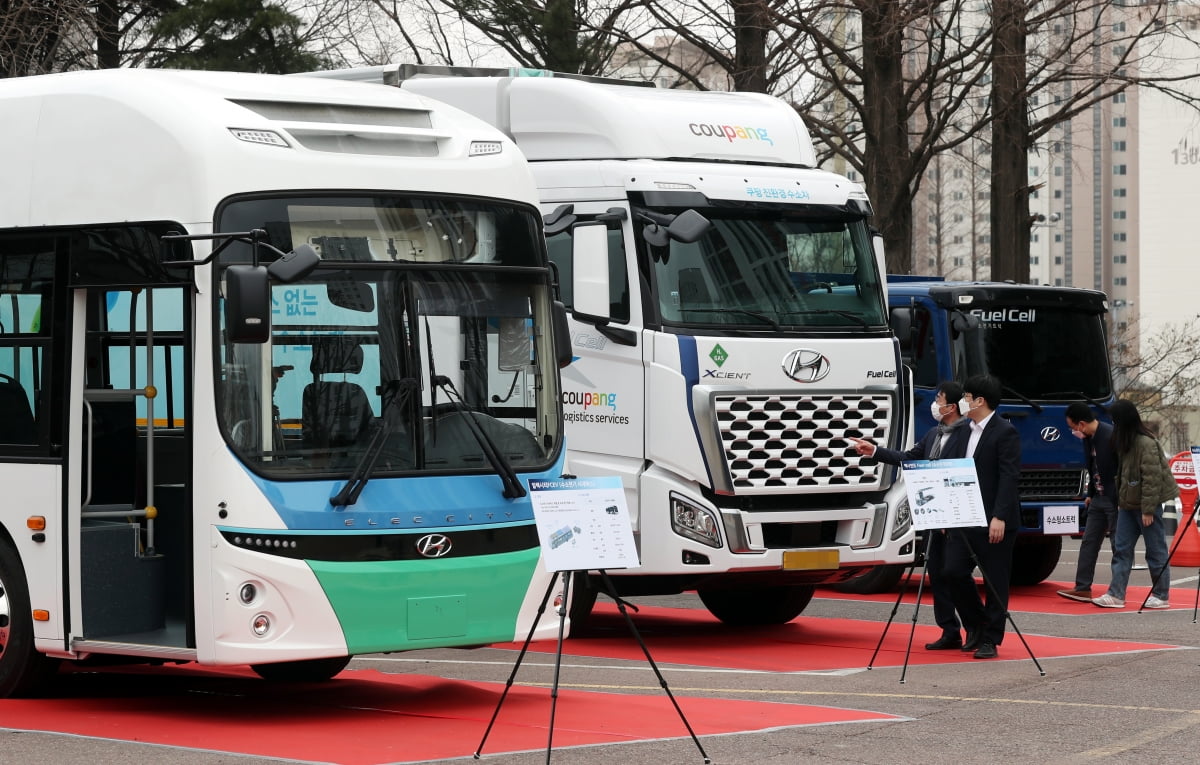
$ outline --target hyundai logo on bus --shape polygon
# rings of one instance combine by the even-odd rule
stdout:
[[[446,536],[442,534],[428,534],[418,539],[415,546],[418,553],[427,558],[438,558],[446,556],[451,551],[452,545],[451,540]]]
[[[1041,429],[1040,434],[1043,441],[1050,442],[1055,442],[1062,436],[1058,428],[1053,426],[1048,426]]]
[[[783,371],[789,378],[802,383],[813,383],[824,379],[829,373],[831,364],[828,358],[816,351],[809,349],[797,349],[788,353],[784,358],[782,364]]]

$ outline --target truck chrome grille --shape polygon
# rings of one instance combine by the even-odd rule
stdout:
[[[847,436],[868,438],[877,443],[888,443],[894,404],[891,394],[850,392],[842,394],[801,395],[797,394],[718,394],[713,397],[713,407],[731,487],[738,493],[771,493],[798,488],[859,489],[879,488],[883,472],[877,465],[862,465]]]
[[[1086,471],[1077,469],[1072,470],[1050,469],[1027,469],[1021,471],[1019,478],[1019,493],[1022,501],[1049,501],[1078,499],[1084,495],[1086,488]]]

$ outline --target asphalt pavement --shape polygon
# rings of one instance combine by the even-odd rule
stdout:
[[[864,709],[900,716],[898,721],[791,727],[764,732],[700,737],[711,762],[729,765],[794,765],[798,763],[1148,763],[1200,761],[1200,703],[1193,699],[1200,670],[1200,655],[1186,649],[1039,659],[1044,677],[1010,633],[1001,649],[1004,660],[909,666],[902,684],[900,670],[893,667],[833,673],[771,673],[659,664],[671,691],[679,697],[697,696]],[[1023,634],[1122,640],[1200,647],[1200,629],[1192,609],[1197,596],[1197,570],[1174,568],[1170,611],[1136,613],[1136,602],[1119,612],[1097,608],[1095,614],[1016,613],[1012,616]],[[61,735],[0,731],[0,763],[119,765],[144,761],[161,765],[272,765],[288,761]],[[441,650],[355,659],[351,667],[503,683],[512,668],[513,652],[482,648],[474,651]],[[561,688],[645,695],[664,695],[647,661],[565,657],[559,671]],[[550,761],[563,764],[661,765],[665,763],[704,763],[694,743],[680,730],[681,738],[552,750]],[[837,617],[886,622],[894,604],[817,598],[800,618]],[[554,669],[552,657],[529,654],[522,664],[517,683],[551,683]],[[479,761],[496,765],[529,765],[546,762],[546,751],[490,755]],[[1068,540],[1053,580],[1072,583],[1078,540]],[[703,608],[693,595],[634,599],[647,605]],[[1097,572],[1096,596],[1108,580],[1109,552],[1105,548]],[[1130,586],[1149,585],[1149,572],[1139,567],[1132,574]],[[913,612],[901,605],[896,619],[907,626]],[[920,622],[931,623],[931,611],[922,610]],[[471,762],[470,757],[437,762]]]

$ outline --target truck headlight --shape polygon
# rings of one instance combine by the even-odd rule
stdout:
[[[908,531],[912,524],[912,516],[907,497],[901,499],[897,507],[895,526],[892,533],[891,538],[894,541],[898,539]]]
[[[705,545],[715,548],[721,547],[718,519],[713,512],[673,495],[670,501],[671,525],[673,530],[680,535]]]

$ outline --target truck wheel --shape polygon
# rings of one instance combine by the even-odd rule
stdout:
[[[16,549],[5,539],[0,539],[0,698],[35,695],[38,689],[57,670],[57,662],[36,651],[34,647],[33,622],[27,582]]]
[[[321,682],[329,680],[338,674],[349,664],[350,657],[338,657],[251,665],[251,669],[262,678],[270,681],[288,683]]]
[[[590,580],[586,572],[576,572],[571,582],[571,602],[568,614],[572,626],[571,634],[573,635],[576,629],[587,622],[597,600],[598,591],[591,585]]]
[[[759,626],[785,624],[802,613],[812,599],[815,589],[814,585],[785,585],[756,588],[752,590],[706,589],[697,590],[699,597],[710,612],[724,623],[733,626]]]
[[[833,588],[841,592],[857,594],[871,594],[889,592],[893,592],[901,580],[907,567],[902,564],[875,566],[866,573],[849,580],[836,584]]]
[[[1062,547],[1062,536],[1024,535],[1017,538],[1013,554],[1011,585],[1025,586],[1039,584],[1052,574],[1058,563]]]

